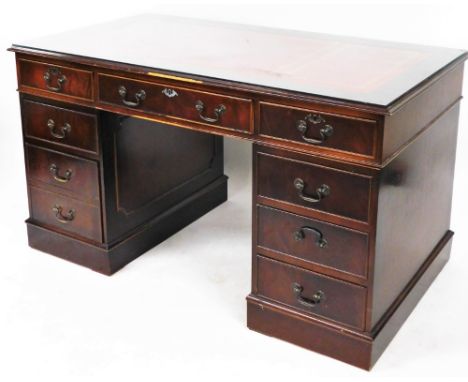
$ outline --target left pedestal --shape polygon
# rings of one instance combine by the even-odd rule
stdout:
[[[223,139],[213,135],[195,132],[154,122],[94,110],[23,95],[21,101],[30,215],[27,221],[30,246],[105,274],[110,275],[141,254],[192,222],[227,199],[227,178],[223,173]]]

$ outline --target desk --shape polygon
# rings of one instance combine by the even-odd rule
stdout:
[[[247,297],[247,327],[369,370],[449,258],[452,233],[449,228],[457,128],[465,51],[418,46],[157,16],[139,16],[12,46],[16,56],[30,212],[27,222],[29,246],[109,275],[227,199],[227,179],[223,171],[223,136],[253,141],[252,293]]]

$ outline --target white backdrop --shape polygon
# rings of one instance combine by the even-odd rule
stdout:
[[[317,378],[382,381],[395,379],[454,380],[467,378],[468,311],[466,293],[468,289],[467,264],[468,235],[466,219],[468,186],[468,104],[462,102],[451,226],[455,233],[451,260],[370,373],[272,338],[249,331],[246,327],[245,297],[250,290],[250,144],[228,139],[225,145],[227,174],[231,177],[229,201],[147,253],[110,278],[28,248],[24,220],[28,215],[18,99],[16,94],[14,55],[3,50],[15,42],[143,12],[163,13],[355,36],[468,49],[467,7],[460,1],[397,1],[384,3],[376,0],[358,4],[342,1],[292,3],[240,1],[218,1],[212,4],[197,2],[124,1],[116,0],[106,2],[90,1],[70,2],[50,0],[46,2],[30,1],[2,2],[0,17],[0,183],[1,216],[0,226],[0,381],[100,381],[104,380],[225,381],[244,379],[275,380],[303,380]]]

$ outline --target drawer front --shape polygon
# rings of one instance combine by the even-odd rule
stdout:
[[[287,305],[299,310],[313,315],[317,315],[361,329],[364,329],[366,293],[366,288],[319,275],[303,269],[257,255],[257,282],[258,294]]]
[[[99,74],[99,102],[162,115],[174,117],[224,128],[236,130],[248,133],[252,133],[252,104],[251,100],[198,91],[190,89],[164,85]]]
[[[376,121],[334,115],[316,111],[270,104],[266,103],[260,103],[260,135],[301,143],[309,147],[325,148],[357,154],[370,157],[375,157]]]
[[[29,179],[39,181],[59,188],[73,195],[78,199],[87,200],[96,203],[99,199],[99,184],[98,167],[96,162],[62,154],[33,146],[27,145],[27,167]]]
[[[34,221],[50,227],[56,228],[60,231],[72,233],[98,242],[102,242],[102,237],[100,213],[99,208],[59,194],[30,186],[30,193],[31,217]]]
[[[346,217],[364,222],[368,222],[370,191],[371,183],[370,178],[333,169],[285,158],[273,156],[258,152],[257,157],[257,183],[258,195],[308,208]]]
[[[23,99],[22,104],[23,124],[26,137],[30,137],[53,142],[61,146],[66,146],[73,147],[88,152],[97,153],[98,149],[97,124],[95,115],[49,105]]]
[[[365,278],[367,274],[368,252],[368,239],[367,234],[311,219],[264,206],[257,206],[258,228],[258,245],[262,247],[301,259],[309,263],[321,265]]]
[[[18,60],[19,80],[19,85],[59,94],[70,96],[87,100],[93,100],[92,72],[84,70],[69,67],[46,63],[21,59]]]

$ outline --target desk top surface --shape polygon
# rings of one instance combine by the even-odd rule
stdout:
[[[465,55],[463,50],[412,45],[296,31],[285,30],[158,15],[141,15],[12,45],[16,48],[28,48],[44,51],[74,55],[170,71],[300,92],[355,102],[383,106],[388,106],[436,72],[453,61]]]

